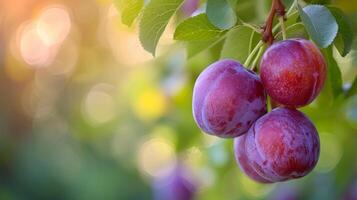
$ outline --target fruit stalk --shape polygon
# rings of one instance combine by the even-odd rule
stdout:
[[[286,30],[285,27],[284,22],[284,18],[283,17],[279,17],[279,21],[281,28],[281,29],[283,40],[286,40],[287,38]]]
[[[266,22],[263,28],[263,36],[262,40],[269,45],[270,45],[273,43],[274,39],[273,30],[272,32],[273,26],[273,21],[276,14],[280,17],[286,18],[285,17],[285,7],[281,1],[282,0],[273,0],[271,9],[268,16],[266,20]]]
[[[259,49],[258,53],[254,60],[253,61],[253,62],[250,68],[253,72],[255,68],[258,62],[258,61],[265,49],[264,46],[261,46]]]

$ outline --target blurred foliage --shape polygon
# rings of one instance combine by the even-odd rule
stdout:
[[[219,41],[212,42],[195,47],[207,49],[187,60],[184,45],[172,42],[173,29],[170,24],[164,33],[157,50],[157,58],[153,59],[140,45],[135,21],[131,28],[121,24],[120,15],[111,0],[6,0],[0,2],[0,124],[0,199],[152,199],[151,183],[165,167],[179,161],[188,166],[199,185],[197,199],[207,200],[226,199],[278,199],[286,193],[298,195],[300,199],[341,199],[357,179],[357,95],[350,92],[346,99],[342,94],[335,100],[327,89],[309,106],[302,109],[315,123],[321,138],[321,157],[315,170],[308,176],[299,180],[270,185],[257,184],[243,175],[234,160],[231,140],[221,140],[201,133],[192,119],[191,96],[194,80],[205,67],[219,58],[223,43]],[[270,6],[270,2],[265,0],[239,0],[236,8],[239,18],[262,24]],[[357,74],[357,42],[355,38],[351,53],[342,58],[335,49],[331,50],[341,70],[344,93],[348,91]],[[331,0],[332,4],[345,12],[356,37],[357,29],[357,0]],[[180,10],[181,18],[188,17]],[[325,3],[331,1],[312,1],[318,3]],[[353,87],[355,92],[356,82]]]

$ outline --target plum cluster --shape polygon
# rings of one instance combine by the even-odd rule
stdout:
[[[266,183],[280,182],[305,176],[314,168],[319,158],[320,146],[318,133],[315,127],[308,117],[296,109],[309,104],[315,99],[323,87],[326,76],[326,63],[319,49],[310,41],[303,39],[288,39],[274,44],[267,49],[262,57],[260,65],[260,77],[254,72],[245,68],[238,62],[234,60],[219,60],[208,67],[201,73],[196,81],[193,92],[193,115],[196,122],[203,131],[209,134],[225,138],[234,138],[234,149],[236,160],[242,171],[255,181]],[[280,106],[267,113],[267,95]]]

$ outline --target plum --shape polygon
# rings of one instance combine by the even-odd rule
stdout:
[[[295,108],[304,106],[312,102],[320,92],[323,87],[326,76],[326,63],[322,54],[318,48],[310,41],[303,39],[288,39],[274,44],[265,51],[260,64],[260,76],[263,84],[269,96],[278,103],[286,106]]]
[[[297,110],[289,108],[277,108],[262,117],[255,122],[246,134],[235,139],[234,144],[235,156],[238,164],[244,173],[254,180],[263,183],[270,183],[284,181],[302,177],[309,173],[315,166],[319,158],[320,146],[319,137],[316,129],[313,124],[304,114]]]
[[[193,200],[196,192],[196,185],[192,179],[189,179],[188,170],[182,165],[178,165],[167,174],[165,176],[156,178],[153,183],[154,197],[155,200]]]
[[[194,118],[199,127],[206,133],[225,138],[230,137],[235,137],[241,135],[246,132],[255,121],[261,116],[266,113],[266,95],[262,84],[258,76],[252,71],[245,68],[237,61],[228,59],[224,59],[216,62],[207,67],[199,76],[196,81],[193,92],[193,100],[192,105]]]

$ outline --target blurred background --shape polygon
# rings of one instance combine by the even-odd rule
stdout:
[[[188,0],[175,19],[171,22],[160,41],[158,55],[155,59],[140,46],[136,25],[129,27],[122,25],[118,11],[111,0],[0,0],[0,196],[0,200],[25,199],[105,199],[144,200],[148,199],[185,200],[184,193],[193,193],[195,199],[206,200],[267,199],[278,200],[313,199],[320,200],[357,199],[357,96],[346,98],[342,97],[334,100],[328,92],[323,91],[319,98],[303,110],[315,124],[321,137],[321,155],[317,166],[313,172],[301,179],[283,183],[266,185],[255,183],[242,174],[234,159],[232,140],[220,139],[201,133],[193,121],[191,107],[191,97],[194,80],[205,67],[219,58],[220,43],[187,60],[184,45],[173,41],[172,36],[175,23],[200,10],[198,0]],[[238,13],[242,19],[262,24],[270,6],[270,2],[265,0],[239,0]],[[357,38],[353,50],[345,59],[334,52],[342,72],[344,88],[348,90],[357,72]],[[357,0],[336,0],[332,2],[348,15],[355,33],[357,33]],[[175,175],[176,185],[170,186],[164,180]]]

